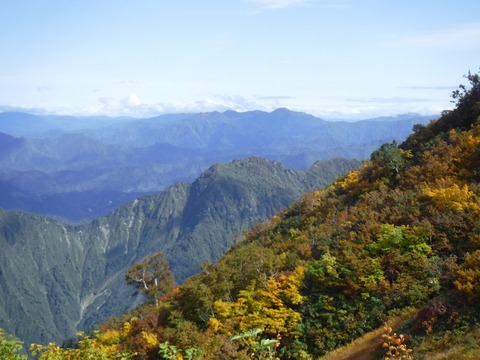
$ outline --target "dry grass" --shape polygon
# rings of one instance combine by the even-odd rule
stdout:
[[[422,354],[422,358],[426,360],[476,360],[480,359],[480,326],[478,325],[465,332],[460,331],[454,332],[447,332],[441,336],[440,335],[428,337],[421,343],[416,346],[415,350]]]
[[[328,354],[321,358],[320,360],[370,360],[374,355],[378,355],[378,350],[382,343],[382,335],[386,333],[383,326],[362,336],[351,343]],[[411,310],[388,321],[388,325],[395,329],[396,328],[416,314],[418,310]]]

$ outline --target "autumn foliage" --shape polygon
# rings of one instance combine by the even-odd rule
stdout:
[[[77,349],[62,349],[54,345],[32,347],[41,359],[56,359],[54,355],[71,353],[71,360],[81,351],[101,352],[105,359],[121,358],[128,359],[239,359],[260,358],[260,344],[275,345],[261,354],[282,359],[314,359],[382,325],[388,317],[408,308],[429,309],[422,312],[414,330],[420,333],[431,332],[437,328],[480,319],[480,310],[470,306],[480,300],[480,133],[479,76],[468,74],[471,87],[454,94],[458,107],[425,127],[419,125],[404,144],[389,143],[382,146],[358,169],[339,179],[327,189],[309,193],[266,223],[255,226],[215,264],[205,264],[202,271],[174,289],[169,276],[161,278],[150,274],[166,274],[163,258],[157,258],[163,271],[155,273],[155,262],[133,268],[126,279],[146,292],[153,302],[102,326],[92,336],[79,338]],[[405,338],[387,330],[385,338],[390,358],[409,359],[413,356]],[[235,341],[238,335],[259,328],[254,337]]]

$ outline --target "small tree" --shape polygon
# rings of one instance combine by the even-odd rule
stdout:
[[[126,282],[144,293],[149,299],[149,300],[158,304],[158,299],[173,288],[175,284],[174,279],[169,267],[168,261],[167,261],[163,252],[159,252],[147,258],[131,267],[126,275]]]
[[[469,129],[471,125],[476,123],[480,114],[480,75],[469,72],[464,77],[469,81],[470,85],[459,85],[459,89],[452,92],[452,102],[456,105],[455,109],[443,111],[442,116],[436,123],[432,124],[434,133],[445,132],[452,128],[458,128]]]
[[[480,110],[480,74],[471,73],[470,70],[467,75],[463,75],[470,82],[470,87],[461,84],[458,89],[452,92],[452,102],[456,104],[457,108],[463,108],[463,107],[471,109]]]
[[[398,147],[397,143],[395,140],[391,143],[386,143],[381,146],[378,150],[374,151],[371,155],[371,160],[376,163],[381,167],[388,173],[384,175],[390,175],[391,172],[396,176],[404,166],[408,157],[408,153]]]

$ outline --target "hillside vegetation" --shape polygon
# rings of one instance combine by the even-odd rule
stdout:
[[[144,305],[131,312],[102,324],[96,332],[86,337],[80,337],[77,348],[59,348],[54,344],[32,347],[44,359],[70,358],[135,359],[316,359],[348,343],[408,310],[414,314],[401,330],[409,336],[400,336],[387,330],[392,351],[413,348],[406,356],[429,359],[439,358],[439,348],[451,359],[473,359],[478,353],[480,278],[480,82],[478,74],[468,74],[470,85],[454,93],[456,108],[427,126],[415,126],[415,132],[399,147],[395,142],[385,144],[372,154],[371,159],[326,189],[307,193],[296,203],[271,218],[269,222],[257,224],[214,265],[205,264],[201,273],[187,279],[184,284],[163,295],[158,302]]]
[[[218,164],[205,171],[193,184],[179,183],[158,194],[139,198],[119,208],[107,216],[96,219],[88,224],[73,226],[42,216],[24,213],[0,211],[0,316],[0,327],[27,342],[61,342],[75,335],[78,330],[90,328],[114,315],[119,315],[138,304],[140,299],[125,282],[125,274],[130,267],[151,254],[161,251],[165,253],[177,282],[181,283],[187,277],[199,271],[203,262],[216,262],[237,239],[238,235],[250,228],[253,222],[263,221],[280,209],[288,206],[306,191],[332,183],[336,177],[358,166],[359,161],[337,159],[317,162],[307,171],[288,170],[279,163],[258,158],[246,158],[223,164]]]

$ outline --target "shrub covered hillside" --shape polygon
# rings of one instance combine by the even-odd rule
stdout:
[[[404,331],[412,336],[413,358],[429,358],[425,345],[426,334],[439,337],[459,331],[477,333],[475,325],[480,316],[480,201],[480,80],[478,74],[468,74],[469,85],[454,93],[455,109],[444,113],[441,118],[426,126],[416,126],[409,139],[398,147],[396,143],[384,144],[358,169],[339,179],[329,189],[309,193],[285,211],[276,215],[268,223],[256,224],[216,265],[205,264],[202,272],[190,278],[184,283],[131,313],[103,324],[89,337],[81,338],[76,349],[62,349],[53,344],[35,348],[42,359],[85,358],[86,354],[100,354],[98,358],[149,359],[249,359],[316,359],[382,325],[387,319],[412,309],[417,309]],[[415,348],[424,349],[421,355]]]

